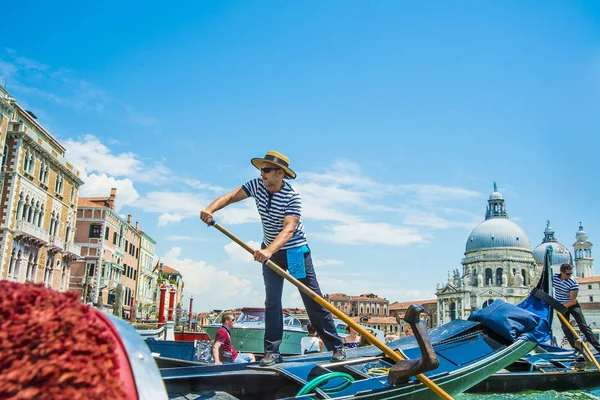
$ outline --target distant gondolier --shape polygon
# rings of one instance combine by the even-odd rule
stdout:
[[[573,271],[573,265],[565,263],[560,266],[560,273],[553,275],[552,281],[554,289],[554,297],[568,309],[565,315],[567,321],[571,315],[577,323],[580,330],[585,336],[587,340],[596,350],[600,352],[600,344],[597,340],[591,329],[587,324],[581,308],[577,300],[579,290],[579,286],[576,280],[572,277]],[[561,327],[570,345],[575,349],[575,338],[569,328],[561,320]]]
[[[264,340],[265,356],[261,361],[261,365],[268,366],[282,361],[279,350],[283,335],[282,304],[281,299],[284,279],[264,264],[268,259],[273,261],[317,294],[321,295],[313,265],[310,251],[301,220],[301,211],[302,203],[300,194],[283,178],[294,179],[296,174],[289,166],[289,159],[281,153],[269,150],[263,158],[254,158],[250,162],[261,171],[261,178],[254,179],[237,188],[230,193],[216,199],[204,210],[200,213],[200,218],[209,225],[213,219],[211,214],[231,204],[253,196],[262,221],[264,236],[261,249],[254,252],[254,259],[262,263],[266,294],[265,336]],[[301,296],[311,322],[328,350],[333,351],[332,361],[340,361],[346,358],[342,342],[336,331],[331,313],[326,309],[301,291]]]

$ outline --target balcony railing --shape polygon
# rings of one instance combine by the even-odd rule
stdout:
[[[33,240],[38,242],[40,244],[44,245],[48,244],[49,240],[49,236],[48,231],[44,230],[37,226],[24,220],[17,220],[15,227],[15,236],[25,236]]]
[[[55,235],[51,235],[53,236],[49,236],[49,241],[48,246],[63,251],[65,246],[65,243],[63,239]]]
[[[69,241],[65,243],[65,245],[64,249],[66,253],[69,253],[78,257],[81,256],[81,246]]]
[[[107,287],[108,285],[108,278],[103,278],[105,277],[101,278],[100,278],[99,282],[99,286],[101,289]]]

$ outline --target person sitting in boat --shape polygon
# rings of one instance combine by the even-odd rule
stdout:
[[[306,326],[308,332],[307,336],[302,338],[300,343],[302,355],[306,354],[317,353],[322,352],[324,347],[323,341],[318,337],[316,330],[310,322]]]
[[[244,363],[255,362],[255,356],[251,353],[238,353],[233,345],[232,346],[230,335],[230,329],[235,325],[235,318],[233,314],[227,313],[221,317],[222,327],[216,332],[215,339],[213,346],[213,356],[216,365],[220,365],[224,362],[235,363]]]
[[[593,333],[586,321],[581,308],[577,300],[579,290],[579,286],[576,280],[572,277],[573,271],[573,266],[568,263],[563,263],[560,268],[560,273],[553,274],[552,281],[554,292],[554,297],[567,308],[567,312],[564,314],[567,320],[572,316],[577,324],[580,330],[585,336],[590,344],[600,353],[600,344]],[[575,344],[575,338],[570,329],[561,320],[561,327],[566,338],[573,349],[576,349]]]
[[[361,337],[355,329],[347,325],[344,329],[348,334],[348,336],[344,337],[342,340],[344,347],[348,349],[359,347],[361,343]]]

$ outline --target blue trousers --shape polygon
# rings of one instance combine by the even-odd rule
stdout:
[[[279,348],[283,335],[282,296],[284,278],[263,264],[263,275],[266,293],[265,308],[265,325],[264,348],[266,353],[279,353]],[[300,291],[301,296],[310,321],[327,349],[331,351],[343,348],[343,344],[336,330],[331,313],[321,305]],[[317,280],[312,261],[310,251],[304,254],[306,277],[298,280],[322,297]],[[270,260],[286,271],[288,267],[286,250],[281,250],[271,256]]]
[[[568,308],[567,314],[564,314],[567,320],[569,320],[569,315],[573,316],[580,330],[587,340],[596,350],[600,352],[600,344],[593,333],[591,329],[588,325],[586,321],[579,303],[576,304]],[[572,347],[575,348],[575,338],[571,331],[561,320],[561,327],[564,334]]]

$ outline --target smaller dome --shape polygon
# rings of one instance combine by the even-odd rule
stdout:
[[[497,191],[495,191],[490,195],[489,200],[503,200],[503,198],[502,194]]]
[[[581,222],[580,221],[579,229],[577,233],[576,234],[576,240],[579,242],[586,242],[588,239],[588,234],[583,229]]]
[[[573,264],[572,257],[568,249],[563,245],[558,242],[543,242],[536,247],[533,251],[533,255],[536,263],[540,264],[544,264],[544,258],[547,247],[551,245],[553,249],[552,262],[553,265],[561,264],[566,263]]]

